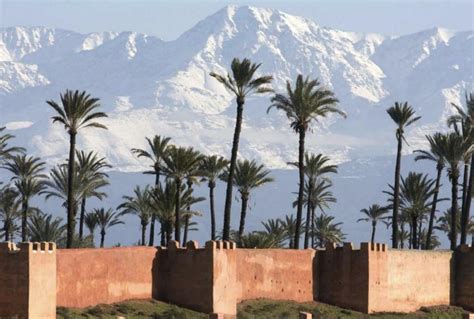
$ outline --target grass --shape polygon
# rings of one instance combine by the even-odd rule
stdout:
[[[57,310],[57,318],[59,319],[80,318],[95,318],[114,319],[118,316],[123,316],[129,319],[147,318],[162,319],[208,319],[207,315],[193,311],[173,305],[168,304],[154,300],[132,300],[109,305],[102,304],[92,307],[78,309],[76,308],[67,308],[59,307]]]
[[[340,318],[375,318],[388,319],[411,318],[419,319],[424,318],[453,319],[461,319],[464,312],[462,308],[450,306],[424,307],[418,311],[410,314],[382,313],[378,314],[368,315],[334,306],[316,302],[304,303],[299,303],[291,301],[278,301],[261,299],[242,302],[238,306],[238,319],[297,319],[300,311],[311,312],[315,318],[323,318],[327,319]],[[128,319],[139,318],[170,319],[204,319],[209,317],[207,315],[179,307],[154,300],[132,300],[109,305],[101,305],[80,309],[59,307],[57,311],[58,319],[75,318],[95,318],[114,319],[118,316],[123,316]]]
[[[317,302],[303,303],[299,303],[291,301],[278,301],[262,299],[245,301],[238,305],[238,319],[297,319],[300,311],[308,312],[313,314],[313,318],[325,318],[329,319],[338,318],[381,318],[385,319],[414,318],[461,319],[464,312],[463,308],[448,306],[425,307],[416,312],[408,314],[384,313],[368,315],[334,306]]]

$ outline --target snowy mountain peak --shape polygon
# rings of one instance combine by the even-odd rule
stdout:
[[[319,26],[311,20],[274,10],[249,6],[230,5],[201,21],[174,41],[162,41],[158,37],[132,32],[97,32],[85,34],[64,30],[39,27],[15,27],[0,29],[0,111],[3,125],[17,129],[15,133],[24,145],[37,154],[56,160],[61,159],[68,144],[60,127],[51,125],[49,118],[51,114],[44,101],[57,98],[65,88],[83,89],[100,98],[109,117],[106,121],[108,132],[84,131],[79,138],[80,147],[96,150],[107,156],[114,166],[123,170],[138,170],[142,164],[130,152],[130,148],[144,146],[144,137],[156,134],[171,136],[176,144],[192,145],[204,152],[228,155],[235,115],[234,97],[208,73],[212,71],[226,74],[233,57],[248,58],[262,65],[258,73],[274,75],[273,89],[284,91],[286,81],[295,79],[300,73],[320,80],[322,84],[335,92],[348,116],[347,121],[332,116],[319,122],[307,141],[309,150],[329,154],[337,162],[345,161],[360,155],[392,153],[393,127],[384,110],[396,100],[408,100],[423,117],[420,123],[422,127],[409,133],[410,145],[423,148],[424,135],[444,125],[445,118],[451,113],[450,102],[461,104],[459,97],[473,88],[473,62],[470,54],[474,40],[473,31],[459,32],[436,28],[398,37],[348,32]],[[240,156],[257,159],[270,167],[287,167],[286,162],[294,160],[296,138],[289,128],[286,118],[278,112],[266,113],[270,96],[249,97],[245,110]],[[14,123],[33,123],[24,127]]]

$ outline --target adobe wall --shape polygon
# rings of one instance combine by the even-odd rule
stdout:
[[[158,281],[153,282],[152,266],[158,250],[153,247],[118,247],[116,248],[84,249],[62,249],[57,251],[57,305],[67,307],[85,307],[103,303],[112,303],[130,299],[147,299],[152,298],[152,287],[157,287]]]
[[[236,249],[237,265],[237,283],[236,288],[237,298],[237,302],[249,299],[265,298],[277,300],[292,300],[300,302],[314,301],[314,286],[313,271],[316,251],[311,249],[307,250],[273,249]]]
[[[212,312],[212,265],[213,261],[212,256],[212,250],[208,250],[198,247],[197,243],[193,242],[193,244],[188,243],[187,248],[180,248],[178,242],[172,240],[167,248],[159,247],[159,262],[154,264],[154,272],[159,273],[160,284],[154,298],[163,301],[175,304],[199,311],[206,312]]]
[[[353,249],[352,243],[344,243],[343,247],[337,247],[333,244],[327,244],[326,249],[317,252],[319,268],[318,272],[319,284],[319,296],[318,300],[327,303],[364,312],[368,312],[368,289],[369,285],[368,260],[368,244],[361,244],[361,249]]]
[[[449,251],[394,250],[389,250],[381,254],[370,254],[370,284],[379,286],[370,290],[369,307],[370,312],[390,311],[395,312],[409,312],[418,310],[421,306],[449,305],[454,299],[454,283],[453,270],[454,264],[453,253]]]
[[[55,277],[56,267],[56,248],[54,243],[22,243],[17,246],[11,242],[0,243],[0,317],[39,318],[56,318],[56,295],[55,291],[56,281]]]
[[[455,301],[456,305],[461,306],[474,312],[474,247],[469,247],[465,245],[461,245],[455,253]]]

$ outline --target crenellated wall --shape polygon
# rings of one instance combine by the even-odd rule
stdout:
[[[472,311],[474,311],[474,247],[470,247],[466,245],[461,245],[458,249],[455,254],[455,272],[454,270],[455,277],[455,296],[456,304]]]
[[[57,305],[65,307],[85,307],[102,303],[112,303],[130,299],[152,299],[152,288],[157,286],[159,281],[154,282],[152,266],[157,254],[157,248],[141,246],[139,247],[125,247],[94,249],[58,249],[57,254],[57,271],[56,275],[57,281],[56,289],[57,293]]]
[[[39,318],[55,318],[56,310],[56,247],[54,243],[39,242],[31,243],[22,243],[17,246],[12,243],[6,242],[0,244],[0,317]]]
[[[208,241],[202,249],[194,240],[182,248],[173,240],[167,247],[130,247],[99,249],[84,249],[56,250],[53,243],[22,243],[17,247],[10,243],[0,243],[0,316],[15,316],[37,318],[55,318],[55,306],[83,307],[104,303],[112,303],[129,299],[145,299],[154,298],[203,312],[219,314],[227,318],[235,318],[237,303],[244,300],[262,298],[291,300],[302,302],[316,300],[367,313],[380,312],[408,312],[416,310],[423,306],[455,304],[469,309],[474,308],[474,249],[463,245],[454,253],[446,251],[390,250],[383,244],[362,243],[359,249],[355,249],[351,243],[346,243],[340,248],[331,243],[323,250],[255,249],[236,249],[235,243],[223,241]]]
[[[260,298],[265,298],[277,300],[292,300],[300,302],[306,302],[315,300],[315,278],[313,275],[316,260],[315,257],[316,251],[312,249],[302,250],[274,249],[237,249],[236,253],[237,257],[237,301]]]

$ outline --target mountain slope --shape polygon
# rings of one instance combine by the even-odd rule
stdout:
[[[318,78],[335,92],[348,116],[347,120],[334,117],[322,120],[308,138],[308,149],[329,154],[337,163],[366,155],[384,155],[393,152],[393,128],[384,110],[396,100],[408,100],[423,117],[420,127],[408,133],[411,147],[423,147],[425,133],[444,127],[445,118],[453,111],[450,102],[460,104],[465,90],[473,89],[473,73],[472,49],[474,45],[473,31],[457,32],[437,28],[399,37],[389,37],[376,34],[359,34],[322,27],[309,20],[274,10],[244,6],[228,6],[205,19],[173,41],[166,42],[152,36],[130,32],[103,32],[84,34],[63,30],[38,27],[15,27],[0,29],[0,124],[20,128],[14,134],[32,151],[53,161],[62,160],[66,154],[67,142],[61,127],[51,124],[49,118],[52,114],[44,102],[50,99],[57,99],[66,88],[86,90],[99,98],[110,116],[106,123],[109,128],[108,132],[84,131],[79,138],[79,145],[86,149],[96,149],[104,155],[120,170],[141,170],[144,166],[130,154],[130,148],[144,146],[144,137],[159,134],[171,136],[176,143],[194,146],[205,152],[228,155],[234,123],[234,98],[217,81],[209,76],[210,71],[225,73],[233,57],[248,57],[257,62],[262,62],[261,73],[274,75],[273,87],[278,91],[284,90],[285,82],[294,79],[298,73]],[[287,168],[286,163],[296,157],[296,136],[291,132],[283,115],[273,111],[266,115],[270,96],[251,98],[247,101],[240,156],[255,158],[273,168]],[[16,122],[33,122],[31,126],[15,125]]]

